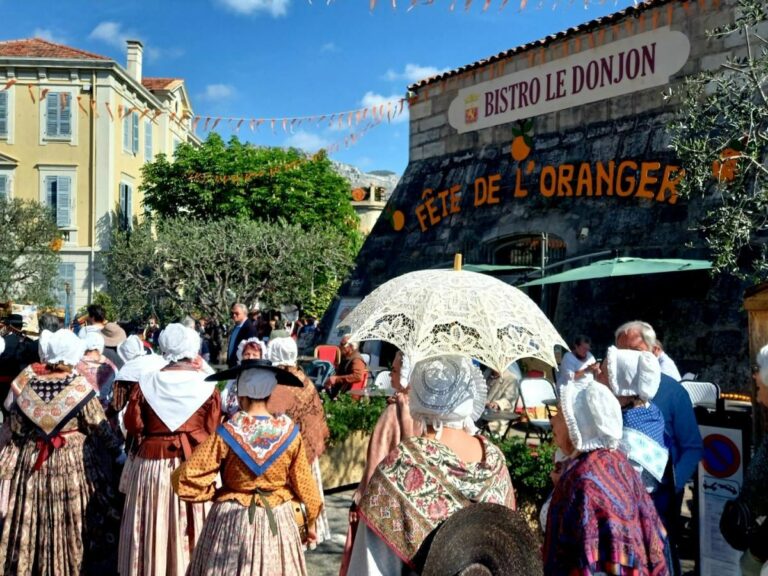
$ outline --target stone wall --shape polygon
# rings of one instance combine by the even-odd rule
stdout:
[[[729,3],[666,2],[658,0],[642,12],[630,10],[540,47],[536,45],[468,72],[415,89],[418,101],[410,106],[410,162],[387,206],[387,214],[401,213],[402,227],[391,217],[379,220],[361,251],[355,271],[342,288],[341,296],[362,296],[386,280],[411,270],[450,265],[454,253],[462,252],[467,263],[503,264],[496,252],[508,239],[545,233],[563,243],[566,259],[601,252],[652,258],[707,258],[706,246],[694,228],[708,206],[701,198],[685,201],[675,196],[675,179],[681,176],[676,158],[670,150],[668,129],[678,102],[669,92],[687,75],[719,66],[726,58],[745,52],[738,39],[709,39],[704,32],[732,18]],[[740,306],[744,287],[732,278],[712,278],[705,272],[678,273],[588,281],[529,289],[567,340],[582,332],[592,336],[598,356],[612,341],[614,329],[623,321],[641,318],[653,324],[682,371],[692,371],[733,391],[749,386],[746,318]],[[449,121],[449,109],[460,90],[546,62],[581,53],[588,59],[590,48],[667,26],[686,35],[690,43],[690,55],[668,84],[532,117],[530,126],[519,120],[460,134]],[[533,147],[526,155],[513,148],[516,130],[527,130]],[[513,284],[523,283],[521,277],[506,277]]]

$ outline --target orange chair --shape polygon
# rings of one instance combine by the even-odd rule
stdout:
[[[341,351],[337,346],[329,345],[320,345],[315,348],[314,353],[315,358],[329,362],[333,364],[334,368],[338,367],[341,360]]]

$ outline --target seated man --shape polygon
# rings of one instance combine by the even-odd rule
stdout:
[[[325,388],[332,397],[336,397],[339,393],[343,393],[353,389],[355,390],[363,388],[367,375],[367,367],[365,362],[359,353],[357,348],[357,344],[350,342],[349,336],[345,335],[342,339],[339,345],[341,353],[341,362],[336,370],[336,374],[328,378],[324,385]]]

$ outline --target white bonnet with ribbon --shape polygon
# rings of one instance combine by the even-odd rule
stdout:
[[[161,333],[159,337],[159,345],[166,360],[173,362],[185,359],[193,359],[198,356],[200,348],[200,337],[197,332],[178,323],[171,323]]]
[[[661,371],[659,361],[651,352],[620,349],[612,346],[607,349],[606,361],[609,384],[614,394],[618,397],[637,396],[642,400],[647,402],[655,396],[659,387],[661,376]]]
[[[560,387],[560,405],[568,430],[570,438],[576,450],[585,452],[601,448],[614,449],[618,447],[623,433],[623,422],[620,404],[617,399],[605,385],[594,381],[586,382],[572,382]]]

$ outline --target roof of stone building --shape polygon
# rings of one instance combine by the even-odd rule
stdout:
[[[0,41],[0,57],[14,57],[33,58],[93,60],[112,60],[110,58],[85,51],[65,45],[52,42],[38,38],[32,38],[30,39],[24,39]]]
[[[622,10],[606,16],[598,18],[532,42],[530,42],[447,72],[423,79],[409,86],[408,90],[415,90],[433,83],[453,77],[461,74],[533,49],[545,47],[557,41],[572,37],[580,33],[588,32],[601,27],[612,24],[629,16],[639,17],[643,11],[673,2],[677,2],[681,0],[647,0],[635,6],[630,6]]]
[[[142,79],[142,85],[146,88],[152,91],[157,91],[170,90],[177,84],[183,82],[183,79],[173,78],[166,78],[146,77]]]

